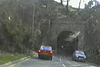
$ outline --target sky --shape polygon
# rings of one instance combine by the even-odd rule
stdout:
[[[78,8],[79,4],[79,1],[81,0],[71,0],[69,1],[69,5],[71,5],[73,7]],[[91,0],[82,0],[81,4],[81,8],[84,8],[86,6],[84,4],[89,2]],[[66,0],[62,0],[64,1],[63,4],[66,5]],[[60,0],[56,0],[54,1],[60,2]],[[99,2],[100,2],[100,0],[96,0]]]

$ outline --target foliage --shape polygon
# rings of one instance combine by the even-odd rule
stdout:
[[[19,5],[15,3],[16,2],[10,1],[8,2],[4,2],[0,8],[1,12],[0,10],[0,23],[1,27],[0,25],[1,29],[1,35],[0,36],[2,36],[0,43],[1,43],[0,46],[1,46],[1,50],[7,51],[10,52],[24,52],[28,50],[26,49],[30,49],[32,45],[31,44],[32,38],[30,34],[31,34],[31,30],[30,32],[29,27],[28,29],[23,21],[22,23],[22,20],[19,16],[18,14],[20,13],[16,11],[18,11],[17,6]],[[11,6],[16,7],[14,8],[10,8]],[[8,3],[12,2],[12,4],[10,4]],[[9,8],[11,9],[8,9]]]
[[[21,1],[17,0],[9,0],[7,1],[2,2],[0,9],[1,10],[0,13],[0,28],[1,32],[0,35],[1,36],[0,41],[1,44],[0,45],[1,46],[0,49],[5,51],[12,52],[19,52],[23,53],[28,52],[31,50],[37,50],[43,41],[42,40],[46,37],[50,35],[48,33],[49,27],[50,26],[48,22],[50,21],[50,25],[54,20],[56,15],[56,12],[51,10],[55,9],[55,6],[51,4],[54,3],[48,0],[49,1],[44,3],[42,2],[38,2],[38,4],[36,0],[36,2],[32,0],[29,1],[25,0]],[[46,28],[43,27],[43,23],[41,22],[43,22],[48,25],[45,26]],[[47,8],[41,6],[46,4],[47,6]],[[33,2],[34,4],[34,5],[32,4]],[[33,28],[34,26],[34,30]]]

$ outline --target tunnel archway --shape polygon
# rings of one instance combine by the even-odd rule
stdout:
[[[57,53],[61,55],[71,56],[73,53],[73,51],[78,49],[78,37],[75,38],[70,41],[71,40],[65,40],[69,38],[69,36],[74,34],[74,32],[70,31],[63,31],[58,35],[57,40]]]

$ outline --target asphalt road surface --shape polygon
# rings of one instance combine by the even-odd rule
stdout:
[[[54,56],[52,62],[51,60],[47,60],[35,58],[30,58],[24,61],[20,62],[17,63],[10,66],[7,67],[97,67],[97,66],[87,63],[77,62],[73,61],[69,58],[62,57],[58,57]]]

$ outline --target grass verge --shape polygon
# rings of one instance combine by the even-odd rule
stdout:
[[[0,65],[3,64],[7,63],[11,61],[12,61],[23,58],[24,57],[26,57],[22,54],[0,54]]]

